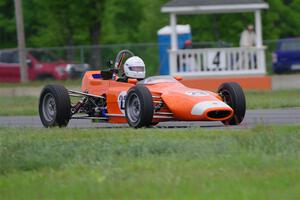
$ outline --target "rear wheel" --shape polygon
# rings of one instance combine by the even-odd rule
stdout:
[[[43,88],[43,89],[40,96],[39,105],[39,113],[42,124],[46,127],[52,127],[56,126],[63,127],[67,126],[71,116],[71,107],[70,98],[67,90],[64,86],[58,85],[48,85]]]
[[[146,126],[146,127],[151,125],[153,117],[154,110],[152,97],[151,93],[148,88],[144,87],[145,86],[137,85],[139,86],[135,86],[130,89],[126,98],[125,107],[125,113],[128,123],[131,127],[138,128]]]
[[[218,92],[221,96],[222,97],[224,102],[230,106],[234,111],[234,114],[232,118],[228,120],[224,121],[221,121],[226,125],[239,125],[243,120],[245,115],[246,109],[246,102],[244,93],[240,85],[234,82],[230,82],[228,83],[224,83],[219,87]]]

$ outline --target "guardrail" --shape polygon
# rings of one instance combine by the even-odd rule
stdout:
[[[193,76],[212,76],[235,75],[262,75],[266,74],[265,51],[265,47],[258,48],[256,47],[252,47],[248,48],[219,48],[197,49],[185,49],[169,51],[170,65],[170,75]]]

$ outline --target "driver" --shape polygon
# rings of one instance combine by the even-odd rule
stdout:
[[[127,82],[128,78],[133,78],[139,80],[141,80],[145,78],[145,65],[143,61],[140,57],[136,56],[135,56],[128,58],[124,64],[124,68],[123,81],[126,82]]]

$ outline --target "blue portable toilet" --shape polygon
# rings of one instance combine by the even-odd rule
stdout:
[[[170,49],[171,37],[171,28],[170,26],[166,26],[157,31],[158,39],[159,53],[160,67],[160,74],[163,75],[169,75],[169,59],[168,50]],[[185,41],[190,40],[192,40],[191,28],[190,25],[177,25],[176,27],[177,33],[178,45],[178,49],[183,49]]]

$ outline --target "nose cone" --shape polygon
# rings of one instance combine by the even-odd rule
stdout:
[[[163,94],[162,98],[170,110],[173,114],[174,118],[178,120],[191,121],[211,120],[216,121],[220,121],[229,119],[233,114],[233,109],[226,104],[215,97],[210,95],[206,96],[197,96],[193,95],[193,96],[185,94],[179,93]]]
[[[232,117],[234,113],[232,108],[228,106],[228,105],[221,101],[204,101],[194,105],[192,109],[191,114],[195,116],[201,116],[206,120],[214,120],[221,121],[226,120]]]
[[[220,109],[218,108],[226,109],[231,108],[228,105],[223,102],[219,101],[203,101],[205,102],[201,102],[194,105],[191,112],[192,115],[202,115],[209,109]]]

